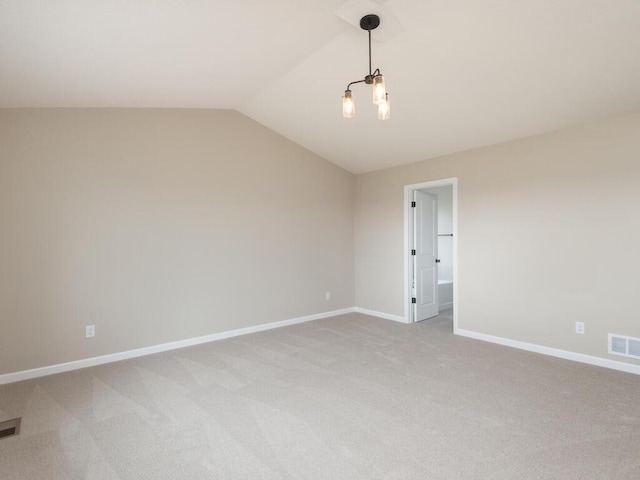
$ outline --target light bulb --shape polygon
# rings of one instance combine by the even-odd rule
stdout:
[[[351,90],[346,90],[342,98],[343,102],[343,116],[346,118],[351,118],[355,116],[355,105],[353,99]]]
[[[378,119],[381,120],[386,120],[390,118],[390,102],[389,97],[387,93],[385,93],[385,100],[381,103],[378,106]]]
[[[385,101],[385,93],[386,93],[384,77],[381,75],[376,75],[373,79],[373,102],[375,105],[379,105]]]

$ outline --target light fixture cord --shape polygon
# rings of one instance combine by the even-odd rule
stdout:
[[[368,29],[369,43],[369,75],[372,75],[372,66],[371,47],[371,29]]]
[[[352,82],[348,84],[346,91],[350,91],[351,85],[359,83],[372,83],[373,78],[377,76],[381,75],[379,68],[372,72],[372,66],[371,43],[371,28],[367,28],[368,33],[369,59],[369,75],[365,79]]]

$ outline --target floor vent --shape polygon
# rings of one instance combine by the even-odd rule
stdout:
[[[0,422],[0,439],[18,435],[20,431],[21,418],[17,418],[8,421]]]
[[[626,336],[614,334],[609,334],[609,353],[622,356],[640,359],[640,338]]]

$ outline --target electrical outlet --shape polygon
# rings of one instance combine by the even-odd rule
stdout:
[[[585,332],[585,326],[584,322],[575,322],[575,332],[578,334],[584,334]]]
[[[86,326],[86,338],[96,337],[95,336],[95,325],[90,325]]]
[[[327,291],[325,295],[325,298],[328,302],[331,298],[331,292]]]

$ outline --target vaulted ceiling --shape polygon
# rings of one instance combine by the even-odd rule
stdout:
[[[0,107],[84,107],[215,108],[236,109],[290,139],[354,173],[385,168],[597,120],[640,111],[640,1],[634,0],[118,0],[0,0]],[[357,117],[348,120],[341,117],[341,96],[348,83],[368,74],[367,33],[356,26],[361,15],[374,12],[381,17],[381,26],[373,32],[373,67],[382,69],[391,99],[391,120],[378,122],[368,85],[353,86]]]

